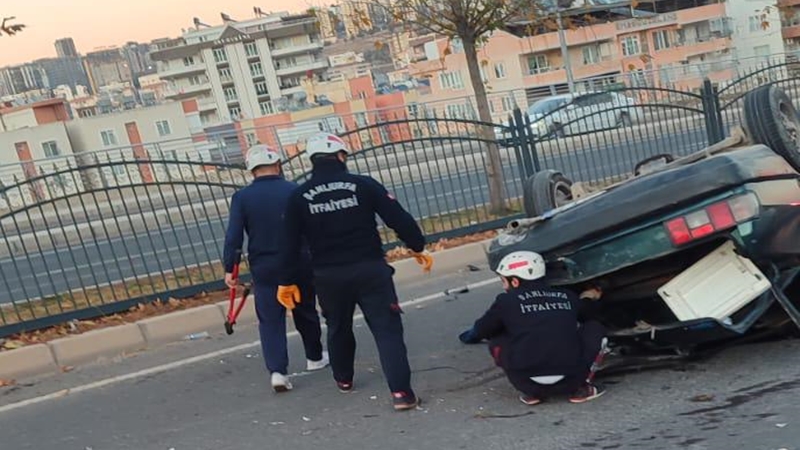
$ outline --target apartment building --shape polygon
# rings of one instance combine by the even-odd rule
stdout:
[[[312,14],[293,15],[278,13],[239,22],[230,20],[219,26],[193,29],[177,39],[154,41],[155,50],[150,57],[156,62],[158,76],[170,84],[165,97],[172,100],[197,99],[203,124],[210,125],[273,114],[283,110],[300,96],[305,96],[302,84],[303,79],[319,78],[328,69],[328,61],[321,55],[323,44],[320,38],[318,18]]]
[[[781,12],[782,36],[787,53],[792,61],[800,61],[800,0],[779,0],[778,4]]]
[[[564,31],[564,36],[569,64],[576,90],[591,90],[618,83],[636,86],[654,86],[688,90],[698,89],[705,76],[716,82],[728,81],[752,65],[762,63],[764,55],[783,52],[781,36],[772,30],[750,28],[754,17],[762,18],[760,0],[729,0],[719,3],[701,0],[690,7],[668,9],[666,2],[656,2],[659,13],[639,11],[639,18],[621,15],[606,21]],[[538,98],[568,91],[567,65],[561,49],[561,41],[557,32],[528,35],[526,26],[511,27],[494,33],[479,51],[484,81],[489,88],[492,111],[496,119],[505,118],[514,107],[524,108]],[[411,78],[429,79],[431,92],[426,101],[435,102],[467,98],[473,95],[463,49],[458,42],[451,43],[448,55],[445,49],[448,45],[444,38],[412,45],[409,51],[417,59],[407,68]],[[448,104],[448,115],[462,117],[471,113],[471,105],[465,100]],[[512,95],[508,93],[524,88],[524,95]]]
[[[201,125],[196,101],[190,100],[98,116],[72,119],[67,114],[66,103],[60,99],[0,111],[0,118],[5,127],[0,135],[0,182],[8,185],[19,180],[30,179],[42,173],[51,173],[81,163],[92,163],[92,158],[85,158],[89,154],[97,154],[101,162],[139,159],[194,160],[211,160],[210,147],[205,133]],[[68,177],[65,183],[49,186],[34,182],[33,189],[24,192],[27,202],[44,199],[50,196],[74,193],[90,185],[96,187],[135,182],[151,182],[175,174],[165,172],[169,165],[120,165],[105,166],[101,172],[94,169],[83,171],[81,178]],[[17,205],[24,199],[19,198],[20,190],[9,193],[10,204]],[[0,198],[0,208],[5,207],[4,200]]]

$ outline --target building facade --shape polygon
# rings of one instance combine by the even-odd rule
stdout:
[[[705,76],[716,83],[725,83],[763,63],[768,55],[783,54],[783,44],[774,17],[774,8],[762,12],[760,1],[729,0],[719,3],[712,2],[636,18],[621,17],[601,23],[564,30],[564,37],[569,65],[562,54],[559,32],[549,32],[533,35],[513,34],[507,31],[496,31],[478,51],[484,82],[488,88],[493,117],[497,120],[505,119],[515,107],[525,108],[538,98],[568,92],[568,65],[577,91],[597,90],[609,85],[623,84],[636,87],[660,87],[690,91],[699,89]],[[425,96],[427,102],[453,102],[448,106],[449,116],[460,117],[474,113],[473,93],[463,49],[457,42],[448,44],[446,38],[409,43],[400,59],[412,61],[407,68],[408,78],[428,81],[431,93]]]
[[[318,18],[312,14],[293,16],[283,13],[240,22],[228,21],[222,26],[193,29],[178,39],[154,41],[155,50],[150,56],[156,63],[159,77],[169,82],[168,99],[179,100],[190,98],[197,99],[203,123],[209,125],[274,114],[290,107],[293,101],[304,101],[303,79],[319,78],[328,68],[328,63],[321,55],[323,44],[319,34]]]

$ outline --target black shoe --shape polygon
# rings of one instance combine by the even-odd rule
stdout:
[[[341,393],[348,393],[352,391],[353,389],[353,383],[351,382],[343,382],[337,381],[336,383],[338,388]]]
[[[419,404],[419,400],[417,396],[412,392],[392,392],[393,403],[394,409],[398,411],[412,409],[416,408]]]
[[[586,383],[580,388],[572,395],[570,396],[569,401],[576,404],[583,403],[593,400],[601,396],[605,393],[605,390],[594,385],[590,383]]]

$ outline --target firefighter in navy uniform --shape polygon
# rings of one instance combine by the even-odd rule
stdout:
[[[520,400],[527,405],[534,405],[551,396],[568,394],[571,403],[581,403],[600,397],[605,392],[590,381],[593,364],[606,349],[605,328],[593,319],[600,291],[593,288],[582,293],[580,298],[569,290],[549,286],[544,280],[546,263],[540,254],[521,251],[511,253],[501,260],[496,271],[500,276],[506,292],[499,294],[489,309],[474,323],[473,327],[460,334],[459,339],[466,344],[474,344],[488,338],[490,352],[497,366],[503,369],[511,384],[521,393]]]
[[[293,388],[287,377],[288,359],[286,327],[286,310],[275,300],[280,274],[283,213],[290,194],[297,188],[297,184],[286,180],[281,174],[280,155],[267,145],[257,145],[247,150],[246,163],[254,178],[251,184],[236,192],[232,197],[223,255],[226,285],[233,288],[237,285],[232,274],[235,264],[239,263],[244,234],[248,236],[248,254],[252,278],[262,351],[266,366],[271,375],[271,386],[277,392],[286,392]],[[308,370],[320,370],[328,366],[328,355],[322,348],[320,319],[316,309],[311,272],[307,271],[298,275],[299,283],[304,289],[304,304],[292,312],[294,322],[304,344]],[[304,254],[307,261],[308,253],[306,248]]]
[[[292,195],[286,210],[286,243],[285,276],[278,292],[279,300],[290,310],[300,298],[294,276],[299,269],[297,258],[301,237],[307,240],[311,251],[315,285],[320,306],[328,328],[328,348],[333,377],[340,391],[344,393],[353,390],[354,364],[356,343],[352,328],[355,306],[359,306],[377,345],[381,364],[396,410],[414,409],[420,402],[411,385],[411,372],[407,356],[401,313],[393,280],[394,269],[386,262],[375,216],[379,216],[413,252],[414,257],[427,273],[434,262],[425,249],[425,237],[413,218],[380,183],[370,177],[348,173],[345,161],[350,152],[343,140],[334,134],[320,133],[308,138],[306,151],[313,165],[311,178]]]

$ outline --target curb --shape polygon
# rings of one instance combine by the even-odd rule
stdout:
[[[74,366],[96,362],[100,360],[122,356],[127,352],[152,349],[184,339],[187,335],[204,332],[215,335],[223,330],[222,326],[227,317],[228,301],[200,306],[117,326],[95,330],[77,335],[62,338],[46,343],[31,345],[12,350],[0,352],[0,381],[58,373],[61,366]],[[491,240],[486,240],[431,253],[435,263],[430,274],[424,274],[413,258],[390,263],[395,268],[394,283],[407,282],[457,270],[472,262],[485,260],[485,248]],[[237,325],[257,324],[254,299],[251,294],[237,320]]]

